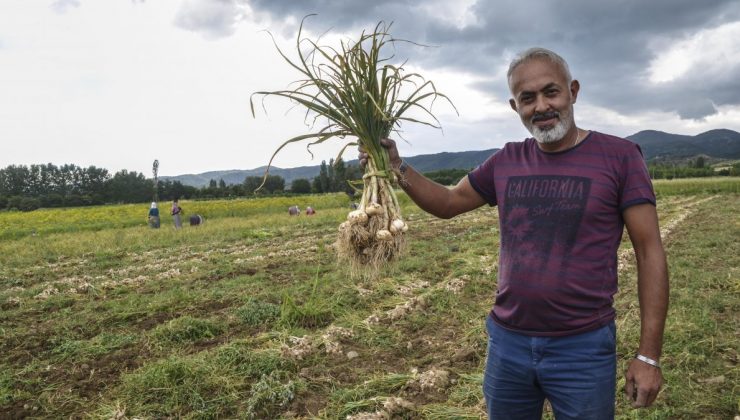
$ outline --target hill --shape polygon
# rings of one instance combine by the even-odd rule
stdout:
[[[645,158],[648,162],[657,160],[664,161],[680,161],[700,156],[704,156],[713,160],[740,159],[740,133],[725,129],[715,129],[693,136],[680,135],[651,130],[641,131],[626,138],[633,141],[641,146]]]
[[[674,134],[653,130],[640,131],[626,138],[640,145],[647,162],[655,161],[681,163],[702,155],[710,162],[725,160],[740,159],[740,133],[726,129],[715,129],[693,136]],[[489,149],[480,151],[446,152],[414,156],[406,158],[407,162],[421,172],[426,172],[447,169],[471,169],[480,164],[498,149]],[[206,172],[201,174],[190,174],[161,178],[179,181],[186,185],[200,187],[208,185],[209,181],[223,179],[226,184],[235,184],[243,182],[246,176],[263,176],[265,166],[248,170],[230,170]],[[302,178],[311,179],[319,174],[320,165],[291,168],[271,168],[270,173],[284,177],[287,186],[295,179]],[[347,161],[348,165],[357,165],[357,160]]]
[[[499,149],[489,149],[480,151],[450,152],[413,156],[405,158],[408,163],[420,171],[425,172],[444,169],[472,169],[484,161]],[[207,186],[210,181],[223,179],[226,184],[235,184],[243,182],[247,176],[264,176],[265,166],[247,170],[235,170],[213,171],[197,174],[191,174],[168,177],[164,176],[160,178],[175,181],[179,181],[184,184],[199,187]],[[311,179],[319,175],[320,165],[291,168],[281,168],[273,167],[269,170],[271,175],[278,175],[284,178],[288,187],[294,179],[304,178]],[[347,165],[358,165],[358,160],[347,161]]]

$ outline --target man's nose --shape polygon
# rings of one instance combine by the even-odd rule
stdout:
[[[543,95],[538,95],[535,100],[535,112],[539,113],[548,111],[549,109],[549,104],[546,100]]]

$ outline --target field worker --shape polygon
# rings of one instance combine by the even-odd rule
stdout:
[[[159,228],[160,226],[160,220],[158,207],[156,202],[152,202],[148,213],[148,223],[151,228]]]
[[[296,216],[300,215],[300,211],[299,207],[294,205],[294,206],[289,207],[289,215],[292,216]]]
[[[653,188],[639,146],[624,139],[575,126],[574,107],[580,88],[578,80],[573,80],[566,62],[553,51],[533,47],[513,59],[508,70],[508,83],[512,98],[509,103],[534,138],[509,143],[450,189],[427,179],[400,158],[394,140],[382,140],[404,191],[424,210],[440,218],[450,218],[488,204],[497,207],[500,223],[500,256],[495,302],[486,322],[489,339],[483,386],[489,419],[541,419],[544,400],[548,400],[557,419],[612,419],[615,411],[616,354],[615,311],[612,304],[617,288],[617,252],[625,224],[636,256],[640,322],[640,341],[625,373],[625,392],[633,407],[650,407],[662,386],[660,360],[669,289],[666,259],[660,236]],[[360,150],[361,165],[367,163],[367,154]]]
[[[182,214],[182,208],[179,206],[178,199],[174,199],[173,202],[171,212],[175,226],[176,229],[180,229],[182,226],[181,216]]]
[[[306,209],[306,215],[311,216],[315,214],[315,210],[311,207],[309,205]]]

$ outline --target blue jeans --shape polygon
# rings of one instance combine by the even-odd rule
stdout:
[[[486,323],[489,336],[488,353],[483,385],[489,419],[541,419],[544,401],[549,400],[556,419],[614,419],[616,376],[616,328],[614,322],[595,330],[580,334],[562,337],[536,337],[519,334],[505,329],[498,325],[488,315]]]

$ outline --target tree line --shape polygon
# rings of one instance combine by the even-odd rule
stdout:
[[[112,174],[106,169],[90,166],[85,168],[70,164],[56,166],[52,164],[22,165],[12,165],[0,170],[0,209],[29,211],[39,208],[87,206],[114,203],[139,203],[151,201],[156,192],[159,200],[170,201],[176,198],[197,199],[247,197],[257,194],[268,195],[344,192],[350,195],[355,193],[354,184],[361,188],[362,171],[357,165],[347,165],[340,159],[335,162],[332,158],[329,162],[322,161],[318,176],[311,179],[303,178],[293,180],[288,187],[284,178],[277,175],[268,175],[261,189],[256,191],[263,182],[262,176],[247,176],[241,184],[226,184],[223,179],[210,181],[208,185],[200,188],[184,185],[180,181],[158,180],[155,190],[154,180],[139,172],[122,170]],[[715,171],[700,157],[686,165],[677,165],[661,163],[649,163],[648,168],[653,179],[665,179],[724,175],[740,176],[740,162]],[[454,185],[468,173],[469,169],[447,169],[424,173],[427,177],[443,185]]]
[[[107,169],[90,166],[85,168],[72,164],[58,166],[51,164],[35,164],[30,166],[22,165],[12,165],[0,170],[0,209],[13,209],[27,211],[42,207],[47,208],[84,206],[111,203],[130,203],[151,201],[154,190],[154,180],[145,178],[144,174],[133,171],[121,170],[112,175]],[[160,197],[169,198],[184,196],[190,192],[192,187],[185,186],[178,182],[160,181],[158,185]]]
[[[106,169],[93,166],[83,167],[72,164],[57,166],[52,164],[12,165],[0,170],[0,210],[13,210],[30,211],[39,208],[70,207],[118,203],[139,203],[151,201],[156,194],[159,200],[168,201],[178,198],[191,199],[242,197],[270,194],[296,194],[342,192],[352,194],[354,190],[349,183],[361,180],[362,172],[358,166],[346,166],[341,159],[336,162],[332,159],[328,164],[322,160],[319,176],[309,179],[295,179],[287,189],[285,179],[276,175],[268,175],[261,189],[256,191],[263,182],[263,176],[249,176],[240,184],[227,184],[222,180],[210,180],[209,185],[200,188],[184,185],[180,181],[158,180],[155,188],[154,180],[139,172],[122,170],[112,174]]]
[[[702,156],[698,156],[695,160],[693,159],[685,163],[678,164],[659,161],[655,161],[648,163],[648,169],[652,179],[663,179],[686,178],[700,177],[721,176],[740,176],[740,161],[717,168],[708,164],[706,159]]]

